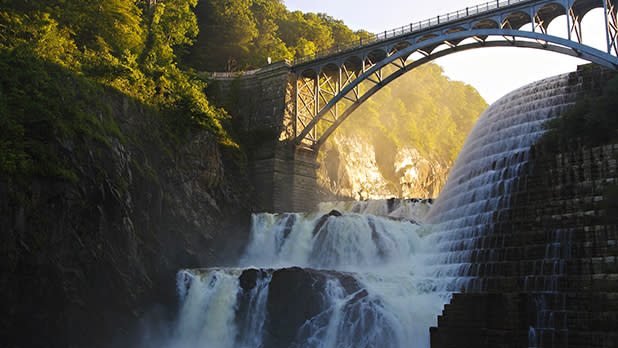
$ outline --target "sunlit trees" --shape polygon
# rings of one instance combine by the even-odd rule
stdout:
[[[196,8],[200,30],[197,40],[197,44],[193,46],[188,55],[183,59],[186,64],[198,70],[213,71],[232,71],[253,69],[264,65],[269,57],[274,61],[285,59],[291,60],[296,57],[314,54],[317,50],[325,50],[337,44],[343,44],[355,41],[370,35],[365,31],[353,32],[343,22],[325,14],[305,13],[298,11],[289,12],[281,0],[234,0],[230,1],[214,0],[200,0]]]
[[[24,70],[35,69],[39,64],[16,64],[21,59],[30,62],[41,60],[42,64],[55,63],[87,80],[118,89],[127,95],[158,110],[169,128],[169,134],[181,137],[195,127],[205,128],[217,135],[222,143],[232,144],[221,123],[228,117],[225,111],[211,106],[204,93],[206,84],[196,74],[178,68],[178,55],[194,42],[198,32],[197,20],[193,10],[198,0],[105,0],[28,0],[0,0],[0,43],[1,57]],[[19,136],[21,129],[31,129],[28,118],[19,116],[19,105],[15,105],[13,99],[2,98],[0,108],[6,111],[2,113],[0,123],[8,125],[14,130],[11,143],[14,148],[23,147],[15,139],[21,138],[24,143],[37,140]],[[72,84],[57,83],[42,76],[36,84],[26,85],[21,93],[35,95],[49,91],[62,95],[72,93]],[[54,128],[68,113],[51,111],[38,114]],[[78,129],[83,123],[77,122],[68,126]],[[4,79],[11,79],[14,74],[4,75]]]
[[[222,141],[229,141],[222,125],[228,116],[224,110],[213,107],[204,94],[206,82],[191,70],[222,71],[236,71],[261,67],[270,60],[292,59],[369,37],[371,33],[351,30],[343,22],[325,14],[305,13],[287,10],[282,0],[198,0],[0,0],[0,49],[20,51],[60,65],[98,83],[116,88],[136,99],[168,113],[170,123],[180,131],[194,126],[205,127],[219,135]],[[364,132],[370,140],[378,133],[383,140],[379,145],[385,149],[411,145],[429,157],[433,156],[447,162],[453,161],[467,133],[485,104],[473,87],[448,80],[437,65],[428,64],[396,81],[370,100],[352,116],[356,121],[344,123],[341,132]],[[355,130],[349,128],[352,122],[360,128]]]
[[[373,143],[382,150],[395,153],[402,147],[409,146],[417,149],[423,156],[448,165],[453,163],[467,135],[478,117],[487,106],[485,102],[474,88],[461,82],[449,80],[438,65],[430,63],[415,69],[391,83],[371,98],[352,115],[354,122],[344,122],[339,131],[343,134],[359,134],[370,141],[375,138],[382,139]],[[391,138],[387,142],[382,138]]]

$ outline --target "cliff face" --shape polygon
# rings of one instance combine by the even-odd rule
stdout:
[[[349,136],[335,135],[332,140],[326,143],[318,173],[318,183],[321,188],[326,199],[337,197],[348,197],[356,200],[377,199],[383,199],[392,197],[411,198],[428,198],[437,197],[446,180],[449,168],[437,162],[423,157],[416,149],[409,147],[404,147],[398,150],[394,149],[386,155],[377,153],[376,146],[371,142],[358,136]]]
[[[241,170],[226,159],[226,151],[209,132],[195,131],[179,142],[165,136],[165,129],[154,111],[112,91],[103,97],[112,110],[108,116],[99,115],[104,123],[108,117],[119,125],[119,135],[100,139],[79,135],[69,139],[58,139],[47,146],[78,176],[76,181],[37,176],[25,185],[9,180],[0,180],[0,225],[2,232],[2,256],[0,284],[3,294],[0,305],[4,310],[0,326],[0,339],[7,347],[80,346],[97,347],[111,340],[128,347],[135,323],[142,320],[151,303],[168,304],[175,301],[174,276],[179,267],[197,267],[216,263],[225,263],[226,257],[236,257],[240,251],[241,241],[248,233],[249,216],[245,199],[248,189]]]

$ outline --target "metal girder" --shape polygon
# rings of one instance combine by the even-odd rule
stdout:
[[[609,0],[604,1],[605,15],[605,27],[607,34],[607,53],[612,54],[612,52],[618,56],[618,21],[616,18],[616,8],[613,2]]]
[[[483,13],[475,12],[468,16],[478,23],[486,23],[474,29],[468,17],[461,19],[460,23],[456,21],[441,23],[414,31],[411,25],[409,33],[395,38],[389,38],[385,32],[386,43],[369,43],[342,57],[333,56],[331,61],[320,59],[314,63],[316,68],[311,68],[311,62],[306,62],[294,68],[318,70],[315,78],[300,77],[297,83],[297,127],[295,143],[318,149],[328,136],[359,106],[373,94],[404,73],[437,57],[473,48],[504,46],[543,49],[577,57],[618,70],[618,22],[613,0],[602,0],[605,13],[605,27],[607,34],[607,52],[582,44],[581,15],[591,8],[600,6],[592,0],[565,1],[562,14],[567,16],[567,39],[549,35],[547,31],[548,22],[557,16],[556,7],[550,9],[551,13],[547,14],[548,4],[555,4],[555,1],[537,1],[515,0],[513,5],[499,7],[500,3]],[[513,29],[508,16],[517,13],[530,14],[527,23],[531,23],[532,31]],[[416,51],[424,56],[413,62],[406,59]],[[501,21],[498,28],[490,28],[489,21]],[[477,42],[461,44],[466,38],[473,38]],[[330,66],[328,73],[321,71],[321,66]],[[516,16],[518,26],[526,23]],[[437,47],[445,44],[445,49],[434,52]],[[576,3],[584,8],[573,9]],[[326,127],[317,127],[324,120]],[[487,41],[490,37],[499,39],[494,41]],[[349,57],[357,57],[353,63]],[[373,52],[382,51],[383,55]]]
[[[569,39],[572,39],[572,34],[575,33],[577,40],[577,42],[582,43],[583,37],[582,39],[581,22],[581,18],[577,15],[574,12],[572,6],[569,10],[569,14],[571,26],[571,30],[569,33]]]

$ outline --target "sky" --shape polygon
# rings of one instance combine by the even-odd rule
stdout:
[[[579,59],[557,53],[533,49],[517,48],[493,48],[475,49],[448,55],[433,61],[444,69],[445,73],[450,79],[462,81],[475,87],[486,101],[490,104],[516,88],[541,79],[575,70],[577,66],[588,62]],[[463,9],[484,3],[484,0],[443,0],[437,1],[413,0],[283,0],[289,11],[299,10],[305,12],[325,13],[337,19],[343,20],[346,25],[354,30],[364,29],[372,33],[376,33]],[[583,19],[582,28],[584,43],[599,48],[603,48],[605,37],[603,26],[595,24],[602,20],[603,13],[602,9],[592,11]],[[549,33],[557,36],[566,37],[566,24],[564,16],[555,20],[549,27]]]

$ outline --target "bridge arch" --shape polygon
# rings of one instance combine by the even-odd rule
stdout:
[[[477,12],[446,23],[433,25],[389,38],[385,32],[385,40],[346,51],[344,60],[336,54],[293,66],[296,72],[314,64],[324,66],[329,61],[339,61],[337,76],[318,73],[314,87],[315,108],[306,108],[307,101],[302,99],[307,93],[297,92],[295,135],[294,144],[317,150],[342,122],[365,101],[386,85],[414,68],[443,56],[467,50],[489,47],[521,47],[545,50],[576,57],[614,69],[618,71],[618,24],[613,0],[584,0],[540,1],[532,3],[520,0],[511,0],[515,5],[495,9],[481,15]],[[603,8],[606,16],[604,25],[607,33],[607,52],[582,44],[581,31],[579,26],[584,15],[594,8]],[[547,29],[552,21],[561,16],[567,16],[566,38],[549,35]],[[412,61],[407,58],[420,53],[420,58]],[[325,80],[329,84],[322,92],[321,88]],[[521,29],[531,23],[531,31]],[[355,62],[354,67],[346,65],[351,61]],[[469,14],[471,9],[466,9],[464,13]],[[395,69],[386,71],[387,66]]]
[[[501,28],[511,29],[518,30],[527,25],[532,23],[532,14],[522,11],[517,11],[512,13],[511,13],[506,16],[502,19]]]

